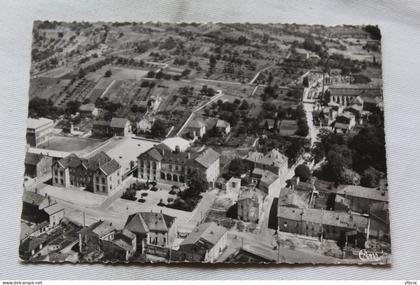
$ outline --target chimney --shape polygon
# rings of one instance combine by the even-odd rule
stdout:
[[[191,157],[191,153],[189,151],[187,154],[187,158],[190,159]]]

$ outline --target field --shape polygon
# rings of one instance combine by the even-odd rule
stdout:
[[[30,80],[30,84],[29,93],[30,98],[37,97],[45,99],[50,99],[54,100],[58,95],[61,90],[67,85],[69,84],[70,80],[65,79],[61,79],[42,77],[38,77]]]

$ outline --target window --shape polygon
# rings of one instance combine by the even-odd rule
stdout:
[[[161,173],[160,177],[161,175],[161,179],[165,179],[165,173]]]
[[[106,182],[106,180],[103,176],[102,178],[102,183],[105,184]]]
[[[58,179],[59,178],[55,177],[55,183],[58,183]]]
[[[62,178],[60,181],[61,184],[64,184],[64,180]]]
[[[236,182],[232,182],[231,185],[232,188],[236,188]]]
[[[60,173],[61,176],[65,175],[64,174],[63,170],[61,170]]]
[[[117,176],[121,175],[120,174],[119,170],[117,173]]]
[[[96,182],[99,183],[99,178],[100,177],[96,176]]]
[[[99,185],[96,185],[96,191],[98,191],[99,193],[100,189]]]
[[[106,190],[105,186],[102,186],[103,193],[104,192],[106,192]]]

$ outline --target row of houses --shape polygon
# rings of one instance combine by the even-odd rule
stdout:
[[[388,202],[388,196],[387,191],[381,188],[370,188],[352,185],[344,185],[340,186],[336,189],[329,189],[321,186],[317,188],[317,183],[313,181],[307,182],[300,181],[295,177],[289,182],[288,187],[283,188],[279,196],[277,207],[278,229],[280,231],[303,235],[320,238],[325,238],[335,240],[351,240],[356,247],[364,247],[363,243],[371,237],[382,239],[387,239],[389,235]],[[329,200],[329,207],[325,207],[325,202],[318,203],[317,198],[324,201]]]

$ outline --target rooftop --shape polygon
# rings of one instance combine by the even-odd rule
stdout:
[[[350,214],[346,212],[327,211],[327,210],[307,208],[303,209],[287,207],[280,206],[278,209],[278,217],[291,220],[298,221],[303,221],[316,223],[326,225],[332,226],[352,229],[363,228],[367,228],[368,224],[368,219],[367,217],[355,214]]]
[[[49,124],[53,125],[53,120],[45,118],[28,118],[27,121],[27,128],[34,129],[36,129],[45,126]]]
[[[92,230],[92,232],[99,236],[100,238],[116,230],[114,226],[113,226],[111,222],[103,221],[102,221],[96,225]]]
[[[140,212],[129,216],[126,223],[125,228],[133,233],[146,234],[150,231],[167,232],[174,222],[175,218],[162,213],[152,212]]]
[[[337,191],[336,193],[341,195],[345,195],[355,197],[363,198],[378,201],[384,202],[388,202],[388,191],[376,188],[371,188],[353,185],[346,185],[344,186],[340,186]]]
[[[166,138],[166,139],[162,141],[162,143],[169,147],[172,151],[175,151],[177,146],[178,146],[180,151],[184,151],[188,149],[190,146],[190,141],[187,140],[181,137],[169,137],[171,138]]]
[[[201,239],[213,245],[215,245],[220,239],[227,231],[227,229],[222,226],[217,225],[215,222],[208,222],[210,223],[205,223],[201,224],[197,227],[185,238],[181,244],[182,245],[195,244]]]
[[[288,158],[277,150],[276,149],[272,149],[272,150],[265,154],[258,152],[254,152],[252,151],[247,154],[243,159],[248,160],[257,163],[264,164],[264,165],[281,167],[284,165],[288,163]]]
[[[189,125],[190,128],[196,128],[200,129],[204,127],[205,127],[205,125],[202,121],[198,119],[195,119],[191,121]]]
[[[115,128],[125,128],[126,124],[129,123],[129,120],[124,118],[113,117],[110,123],[110,127]]]

